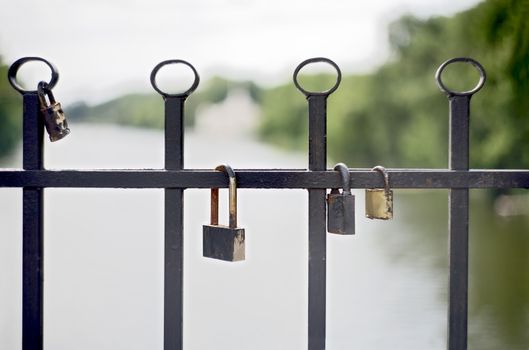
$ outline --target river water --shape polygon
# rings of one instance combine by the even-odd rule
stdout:
[[[46,189],[45,205],[45,350],[146,350],[163,349],[163,190]],[[233,264],[206,259],[201,256],[202,225],[209,219],[209,190],[186,190],[185,195],[185,312],[184,316],[185,350],[307,349],[307,193],[303,190],[239,190],[239,224],[246,229],[247,261]],[[447,191],[395,191],[395,219],[387,222],[363,219],[363,191],[357,191],[357,234],[351,238],[328,234],[327,301],[327,341],[329,350],[358,349],[446,349],[447,241]],[[473,191],[471,219],[470,349],[529,349],[529,245],[527,216],[502,218],[494,214],[483,192]],[[55,144],[46,143],[46,168],[163,168],[163,133],[124,127],[80,124],[72,126],[72,135]],[[0,189],[0,349],[21,349],[21,189]],[[186,136],[186,168],[212,168],[225,162],[236,168],[306,168],[306,155],[283,152],[249,138],[239,137],[230,139],[211,132],[188,132]],[[14,167],[20,167],[19,151],[9,163]],[[226,212],[224,192],[220,208]]]

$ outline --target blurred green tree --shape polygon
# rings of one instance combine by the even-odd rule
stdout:
[[[79,102],[67,107],[66,111],[69,117],[73,120],[80,120],[88,122],[109,123],[115,123],[140,127],[163,128],[164,124],[163,113],[163,106],[160,95],[153,93],[147,94],[130,94],[93,106],[89,106],[83,102]],[[249,82],[238,82],[229,80],[219,77],[213,77],[204,83],[186,102],[186,111],[185,122],[186,126],[193,126],[195,122],[197,109],[204,104],[208,104],[221,103],[228,95],[230,90],[238,88],[245,89],[256,102],[259,98],[260,89],[253,83]]]
[[[1,126],[0,131],[0,157],[7,155],[20,138],[21,134],[22,121],[20,96],[18,94],[10,85],[7,79],[6,80],[8,67],[3,64],[1,56],[0,59],[0,77],[4,77],[4,79],[0,79],[0,122]]]
[[[332,159],[344,161],[351,167],[370,167],[378,163],[391,167],[446,167],[448,158],[447,145],[447,101],[437,87],[433,77],[438,66],[449,57],[464,56],[475,58],[485,66],[489,78],[484,88],[473,98],[471,122],[471,166],[492,168],[515,167],[529,167],[529,155],[524,150],[529,142],[529,39],[529,0],[488,0],[471,9],[449,17],[434,17],[423,20],[407,14],[388,26],[391,59],[371,74],[344,77],[341,87],[330,97],[328,127],[329,154]],[[260,132],[261,137],[265,140],[296,148],[306,147],[306,108],[301,94],[290,84],[262,91],[263,117]],[[447,68],[442,81],[455,90],[470,90],[478,80],[477,72],[468,65],[455,64]],[[325,86],[332,77],[319,75],[305,79],[319,82],[319,86]]]

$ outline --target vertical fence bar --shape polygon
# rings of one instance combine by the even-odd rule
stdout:
[[[449,289],[448,322],[448,336],[447,349],[452,350],[466,350],[468,334],[468,271],[469,249],[469,188],[450,188],[449,193]],[[474,59],[466,57],[455,57],[442,63],[435,74],[435,78],[440,90],[447,94],[449,102],[449,166],[450,170],[469,171],[469,135],[470,101],[472,96],[482,88],[486,80],[486,73],[482,65]],[[478,70],[480,77],[479,82],[472,90],[461,92],[456,92],[450,89],[443,83],[442,76],[443,71],[446,67],[455,62],[469,63]]]
[[[326,323],[326,189],[309,189],[309,241],[308,312],[308,350],[320,350],[325,349]],[[327,95],[312,95],[307,97],[309,106],[309,170],[316,171],[326,170],[326,117]]]
[[[294,85],[306,96],[308,103],[309,125],[309,171],[325,171],[327,167],[327,145],[326,141],[327,127],[327,98],[339,87],[341,80],[341,72],[336,63],[326,57],[316,57],[304,61],[297,66],[293,75]],[[308,263],[308,350],[324,350],[326,346],[326,224],[326,189],[308,189],[309,200],[308,217],[309,232]],[[330,65],[337,71],[336,82],[329,90],[322,92],[313,92],[306,90],[299,84],[298,76],[302,68],[309,64],[322,62]]]
[[[23,188],[23,278],[22,345],[23,350],[43,350],[43,344],[43,188]],[[37,93],[24,93],[23,98],[23,169],[28,170],[43,170],[43,122],[39,115],[39,102]]]
[[[165,193],[165,246],[164,293],[164,350],[181,350],[183,346],[183,227],[183,188],[166,188]],[[165,170],[182,170],[184,165],[183,144],[184,140],[183,121],[185,97],[165,97]]]
[[[164,350],[183,350],[183,260],[184,256],[183,245],[183,199],[184,188],[166,188],[164,193],[165,197],[164,210],[165,236],[164,241]],[[197,88],[200,80],[196,69],[188,62],[178,59],[170,59],[159,63],[151,72],[150,80],[154,89],[163,96],[165,104],[165,170],[183,170],[184,166],[184,106],[186,98]],[[157,86],[156,78],[158,71],[163,67],[172,64],[182,64],[188,66],[192,71],[195,77],[193,84],[186,92],[172,94],[163,91]]]
[[[469,189],[449,189],[449,196],[449,304],[448,327],[448,350],[467,350],[468,287],[468,255],[469,251],[468,242],[469,198]],[[469,110],[470,96],[451,96],[449,100],[450,116],[450,145],[449,166],[451,170],[469,170]]]

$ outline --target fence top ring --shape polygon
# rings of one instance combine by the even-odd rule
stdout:
[[[50,90],[55,86],[59,79],[59,74],[57,68],[52,63],[41,57],[22,57],[14,62],[9,68],[8,73],[8,79],[12,87],[16,90],[22,94],[35,93],[39,92],[36,90],[27,90],[22,87],[17,81],[16,77],[19,70],[25,63],[33,61],[39,61],[44,63],[50,68],[51,72],[51,79],[47,84]]]
[[[311,58],[304,61],[299,64],[296,68],[293,74],[293,79],[294,83],[298,90],[308,97],[308,96],[312,96],[316,95],[321,96],[328,96],[333,93],[337,89],[340,84],[342,75],[340,69],[337,64],[333,61],[327,58],[323,57],[314,57],[316,58]],[[314,92],[306,90],[299,84],[298,79],[299,72],[307,65],[313,63],[318,63],[323,62],[328,64],[332,66],[337,72],[336,81],[335,85],[329,89],[325,91],[319,92]]]
[[[442,91],[449,95],[456,96],[470,96],[474,94],[480,90],[483,86],[486,80],[486,73],[484,67],[477,61],[471,58],[467,57],[457,57],[444,61],[435,73],[435,77],[437,84],[441,91]],[[475,67],[478,70],[480,77],[479,81],[475,87],[471,90],[460,92],[453,91],[446,87],[441,78],[442,73],[447,66],[455,62],[460,62],[469,63]]]
[[[166,60],[161,62],[155,66],[151,73],[150,78],[151,84],[156,91],[160,94],[165,97],[187,97],[198,87],[200,80],[199,76],[196,70],[193,65],[186,61],[179,59],[172,59]],[[193,83],[189,89],[183,92],[179,93],[168,93],[161,90],[158,86],[156,82],[156,77],[159,70],[163,67],[170,64],[182,64],[186,65],[191,69],[193,73],[195,78]]]

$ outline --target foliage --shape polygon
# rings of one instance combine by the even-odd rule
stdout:
[[[21,136],[22,119],[20,98],[17,93],[10,85],[7,79],[0,79],[0,122],[1,126],[0,131],[0,157],[5,156],[13,147],[20,138]],[[3,64],[0,57],[0,77],[7,77],[7,73],[8,67]]]
[[[115,123],[143,127],[163,128],[164,124],[164,109],[161,96],[152,92],[151,94],[129,94],[95,106],[89,106],[82,102],[73,105],[66,109],[69,118],[92,122],[102,122]],[[188,99],[185,106],[186,110],[185,122],[188,127],[194,125],[197,109],[203,104],[218,103],[223,101],[227,96],[230,89],[239,88],[246,89],[254,99],[259,99],[259,90],[255,84],[248,82],[236,82],[217,77],[214,77],[206,82],[203,89],[201,88]]]
[[[329,98],[328,129],[329,154],[333,159],[346,162],[350,167],[370,167],[379,163],[389,167],[446,167],[448,158],[447,145],[448,139],[447,100],[436,86],[433,76],[437,67],[448,58],[459,56],[473,57],[484,65],[488,74],[486,86],[472,99],[471,132],[471,167],[529,167],[529,154],[524,151],[529,140],[529,97],[529,25],[527,21],[529,10],[529,0],[488,0],[469,10],[450,17],[435,17],[423,20],[407,15],[389,25],[389,39],[392,50],[391,60],[369,75],[344,77],[341,87]],[[291,83],[261,92],[263,115],[260,133],[263,139],[286,146],[300,148],[307,146],[307,126],[306,103]],[[467,65],[455,64],[444,71],[443,81],[452,88],[458,90],[470,90],[478,80],[477,73]],[[307,78],[325,86],[332,77],[319,75]]]
[[[529,140],[529,123],[525,122],[529,114],[529,38],[529,0],[487,0],[473,8],[450,17],[434,17],[423,20],[407,15],[389,25],[389,41],[392,52],[391,59],[371,74],[350,76],[344,76],[341,86],[329,99],[328,138],[330,158],[346,162],[350,167],[370,167],[378,163],[390,167],[446,167],[448,158],[447,145],[447,100],[436,86],[433,75],[439,64],[450,57],[469,56],[478,60],[487,68],[488,78],[485,88],[473,98],[471,122],[471,167],[529,167],[529,153],[523,151]],[[265,140],[288,148],[305,148],[307,143],[307,124],[306,101],[291,83],[264,90],[250,82],[235,82],[216,77],[206,82],[186,102],[186,125],[193,126],[198,107],[205,103],[217,103],[225,99],[230,89],[244,87],[261,106],[263,116],[259,134]],[[163,106],[160,95],[154,94],[131,94],[94,106],[81,103],[66,107],[67,116],[72,119],[99,122],[111,122],[146,127],[163,127]],[[0,117],[3,123],[0,141],[0,156],[6,153],[20,136],[20,105],[13,90],[3,79],[0,83]],[[469,67],[456,65],[448,67],[442,79],[454,89],[469,89],[477,82],[476,72]],[[334,81],[334,77],[321,75],[305,77],[305,85],[327,86]],[[6,67],[0,64],[0,75],[6,76]]]
[[[161,95],[154,93],[148,94],[129,94],[91,107],[84,102],[80,102],[65,107],[66,116],[70,120],[104,123],[115,123],[140,127],[163,128],[164,124],[164,109]],[[222,102],[227,96],[231,89],[245,89],[256,102],[260,99],[260,88],[252,82],[242,81],[231,81],[218,77],[214,77],[201,86],[187,101],[185,106],[186,110],[185,122],[188,127],[194,125],[197,110],[201,105]],[[21,138],[22,117],[21,112],[21,102],[15,91],[9,84],[7,79],[0,79],[0,121],[2,125],[0,132],[0,158],[6,155],[16,144]],[[0,76],[7,77],[7,66],[2,65],[0,60]]]

